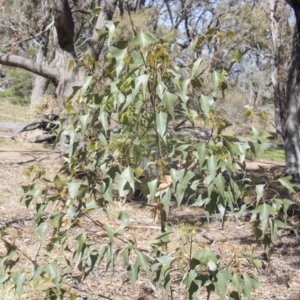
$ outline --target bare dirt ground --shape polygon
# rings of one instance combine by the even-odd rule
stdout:
[[[263,268],[255,270],[249,268],[242,262],[240,272],[257,276],[262,285],[252,293],[252,299],[262,300],[267,299],[278,299],[296,300],[300,299],[300,252],[299,239],[292,233],[288,231],[280,233],[276,244],[272,246],[270,259],[266,259],[261,241],[256,241],[252,232],[251,224],[247,221],[242,219],[228,218],[224,228],[216,215],[208,225],[202,208],[188,206],[178,209],[175,205],[170,211],[169,222],[177,224],[183,221],[191,225],[198,224],[193,243],[194,249],[208,247],[218,255],[224,257],[224,261],[230,263],[234,252],[246,251],[252,253],[264,261]],[[42,166],[49,176],[54,175],[59,169],[59,154],[51,149],[40,145],[12,143],[8,145],[3,144],[0,147],[0,225],[11,223],[12,229],[16,231],[18,245],[27,256],[32,256],[36,248],[34,241],[34,232],[32,220],[34,210],[28,209],[19,201],[21,195],[20,186],[29,183],[29,179],[25,176],[26,168],[30,165]],[[100,268],[95,276],[91,288],[97,289],[99,293],[108,299],[136,299],[140,300],[161,299],[143,273],[137,283],[137,291],[134,296],[125,271],[120,264],[113,275],[105,272]],[[154,224],[150,209],[136,202],[125,203],[117,202],[111,210],[116,214],[121,210],[125,210],[129,213],[131,230],[126,234],[135,236],[140,247],[147,247],[148,242],[160,233],[160,226]],[[284,163],[261,160],[248,162],[248,168],[252,174],[259,176],[258,164],[272,170],[283,169]],[[175,250],[181,247],[183,255],[187,255],[184,250],[189,251],[185,242],[185,233],[180,226],[174,226],[173,238],[175,242],[173,246]],[[172,287],[173,293],[172,299],[178,300],[187,299],[183,289],[179,285],[181,278],[178,276],[178,281],[173,283]],[[28,284],[21,299],[42,299],[40,291]],[[11,290],[11,286],[5,286],[0,293],[0,299],[16,299]],[[299,234],[299,216],[295,215],[289,218],[289,222]],[[101,220],[115,226],[112,219],[101,214]],[[198,299],[206,299],[206,292],[200,289]],[[89,231],[88,225],[83,223],[82,227]],[[213,294],[210,299],[220,299]],[[3,247],[0,247],[0,255],[3,255]]]

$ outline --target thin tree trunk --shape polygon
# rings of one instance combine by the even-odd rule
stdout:
[[[286,100],[285,89],[282,80],[283,78],[282,73],[283,75],[284,63],[282,57],[282,43],[279,26],[283,3],[282,0],[269,0],[270,6],[271,33],[272,35],[273,49],[272,72],[271,77],[273,88],[274,100],[275,120],[275,124],[277,137],[283,141],[284,139],[285,110],[285,98]]]
[[[285,127],[285,143],[286,165],[286,174],[289,174],[293,176],[294,181],[300,181],[300,156],[299,133],[299,120],[300,86],[300,39],[298,27],[297,25],[295,29],[291,59],[288,76],[287,89],[287,117]]]
[[[286,174],[292,175],[294,181],[300,181],[300,156],[299,133],[299,121],[300,89],[300,34],[299,36],[300,28],[300,2],[297,0],[286,0],[287,3],[291,5],[295,13],[296,20],[296,24],[294,33],[291,57],[288,74],[288,78],[286,96],[287,116],[285,126],[285,138]]]

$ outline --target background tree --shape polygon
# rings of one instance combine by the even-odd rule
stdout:
[[[275,123],[277,135],[284,139],[284,127],[286,116],[286,108],[285,101],[286,97],[287,69],[291,46],[291,27],[289,23],[289,12],[284,1],[278,0],[270,0],[270,17],[271,23],[272,45],[272,60],[271,58],[272,73],[271,78],[273,87],[274,95]]]
[[[287,113],[285,125],[285,143],[286,165],[286,173],[292,175],[295,181],[300,181],[300,154],[299,133],[299,129],[300,87],[300,3],[297,1],[291,0],[286,2],[293,8],[295,15],[296,23],[294,33],[292,49],[291,58],[289,66],[288,75],[286,101]]]
[[[39,100],[39,98],[45,91],[50,80],[55,85],[58,102],[60,107],[66,96],[71,93],[73,86],[82,82],[85,74],[82,71],[78,73],[72,70],[68,71],[69,62],[72,60],[76,63],[79,54],[83,55],[82,51],[96,61],[100,54],[102,47],[98,42],[98,35],[91,25],[88,27],[85,26],[85,19],[78,17],[77,14],[87,15],[91,18],[91,13],[84,10],[87,8],[91,8],[95,7],[95,3],[91,0],[84,4],[84,1],[78,1],[70,3],[66,0],[55,0],[57,1],[43,2],[37,1],[36,5],[44,13],[39,13],[39,9],[35,15],[32,7],[27,9],[37,18],[41,15],[46,15],[45,19],[40,20],[34,24],[42,24],[39,26],[32,26],[34,32],[26,33],[28,38],[23,41],[9,43],[8,47],[16,46],[20,46],[28,40],[34,40],[38,42],[36,60],[24,57],[20,47],[15,51],[9,51],[0,55],[0,63],[4,65],[21,68],[29,71],[37,75],[36,80],[32,94],[32,103]],[[103,29],[105,20],[111,20],[116,6],[116,2],[110,1],[101,2],[103,9],[99,14],[97,19],[93,24],[95,29]],[[52,41],[51,45],[54,49],[48,58],[49,31],[53,21]],[[78,48],[76,42],[80,42],[79,36],[88,35],[83,48],[81,43]],[[11,30],[18,33],[22,29],[10,26]],[[25,21],[32,17],[23,13],[23,7],[20,8],[24,16]],[[3,4],[4,12],[8,7],[9,3]],[[7,19],[8,24],[11,24],[11,20]],[[30,29],[30,23],[26,23]]]

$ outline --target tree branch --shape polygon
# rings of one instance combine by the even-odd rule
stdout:
[[[5,48],[6,47],[14,46],[24,42],[31,41],[29,40],[35,39],[40,36],[46,32],[50,30],[54,23],[54,21],[52,21],[45,29],[37,34],[26,38],[22,40],[18,41],[14,43],[12,43],[1,46]]]
[[[13,67],[24,69],[33,73],[40,76],[50,79],[51,81],[58,82],[59,78],[59,73],[57,69],[52,67],[47,66],[39,63],[37,63],[29,59],[19,56],[0,53],[0,64]]]

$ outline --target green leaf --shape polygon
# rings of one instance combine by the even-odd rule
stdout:
[[[258,281],[254,278],[252,278],[248,276],[244,275],[243,277],[244,281],[244,286],[243,284],[244,289],[244,293],[248,300],[251,300],[251,293],[252,289],[254,289],[259,286],[259,285]]]
[[[86,261],[85,260],[84,277],[85,279],[89,274],[92,270],[93,272],[94,266],[95,266],[98,259],[99,255],[98,251],[94,250],[90,253],[90,254]]]
[[[127,212],[123,211],[121,211],[118,216],[118,220],[122,222],[128,222],[129,218],[129,216]]]
[[[217,293],[222,300],[225,299],[226,295],[226,288],[228,283],[231,279],[231,277],[232,277],[230,272],[226,270],[220,270],[222,271],[218,271],[216,275],[216,279],[213,283],[215,287]]]
[[[208,114],[213,105],[215,100],[214,99],[213,97],[209,96],[205,96],[201,94],[200,101],[200,105],[201,109],[206,116],[208,116]]]
[[[292,186],[291,182],[290,181],[292,178],[292,176],[285,176],[287,177],[283,177],[277,180],[281,183],[281,185],[287,188],[290,193],[292,192],[294,193],[295,191]]]
[[[94,200],[87,202],[85,208],[87,211],[92,210],[97,208],[97,204],[95,200]]]
[[[198,75],[201,71],[200,66],[203,61],[203,59],[202,58],[198,58],[193,64],[191,75],[191,79],[192,78]]]
[[[92,13],[94,17],[98,15],[102,10],[103,12],[103,8],[101,7],[97,7],[93,9],[92,12]]]
[[[146,96],[147,86],[149,78],[149,75],[147,74],[143,74],[135,78],[134,83],[135,81],[135,87],[134,92],[132,98],[134,99],[139,89],[141,85],[142,87],[143,97],[145,100]]]
[[[71,198],[76,198],[78,192],[80,187],[80,184],[79,183],[71,182],[73,183],[69,183],[68,186],[69,193]]]
[[[22,273],[23,274],[14,274],[12,277],[13,280],[15,284],[15,289],[19,299],[20,299],[23,291],[23,286],[26,279],[26,275]]]
[[[239,294],[242,292],[243,288],[243,281],[240,275],[236,274],[233,274],[231,281],[234,288]]]
[[[74,68],[75,63],[74,59],[72,59],[69,61],[68,68],[68,72]]]
[[[126,197],[128,194],[130,189],[129,188],[128,181],[124,178],[119,178],[118,182],[117,183],[118,191],[120,196],[122,197]]]
[[[174,257],[170,256],[159,256],[161,257],[157,257],[157,261],[158,261],[163,265],[168,265],[168,266],[172,264],[172,263],[175,259]]]
[[[124,47],[122,44],[120,48],[114,47],[113,46],[111,50],[111,54],[116,60],[116,65],[115,67],[117,79],[119,77],[120,73],[125,65],[125,58],[129,56],[128,55],[127,47]],[[126,45],[127,46],[127,42]],[[119,46],[118,44],[117,46]]]
[[[161,83],[157,85],[156,89],[156,93],[160,99],[162,99],[166,88],[165,87],[162,83]]]
[[[93,82],[94,78],[93,76],[86,76],[84,80],[84,84],[81,91],[82,95],[84,94],[94,81]]]
[[[285,220],[287,216],[287,211],[291,204],[292,206],[293,202],[291,200],[287,199],[283,199],[283,209]]]
[[[148,199],[148,203],[152,203],[154,200],[155,195],[157,190],[158,180],[159,179],[156,179],[152,180],[152,181],[148,183],[148,187],[150,192]]]
[[[197,260],[202,263],[202,264],[207,265],[210,260],[216,264],[217,264],[218,260],[217,258],[209,249],[205,248],[202,250],[194,251],[192,254],[192,258],[193,258]]]
[[[164,209],[167,216],[168,216],[169,212],[170,202],[172,194],[171,189],[169,188],[167,189],[162,191],[160,195],[160,199],[162,204],[164,205]]]
[[[256,268],[261,268],[262,266],[262,261],[258,259],[253,259],[252,261]]]
[[[223,122],[219,124],[217,132],[218,136],[219,135],[223,132],[223,130],[233,125],[231,124],[233,123],[231,123],[226,120],[223,121]]]
[[[256,204],[257,206],[259,202],[262,197],[263,197],[265,184],[259,184],[261,185],[256,185],[255,189],[257,197]]]
[[[167,114],[164,112],[160,111],[156,116],[156,127],[157,131],[162,138],[166,138],[165,137],[167,126]]]
[[[113,40],[115,34],[116,24],[118,22],[110,21],[106,21],[106,23],[105,24],[108,29],[108,37],[107,44],[110,48],[111,41]]]
[[[52,282],[58,277],[58,273],[57,262],[55,261],[50,263],[46,266],[45,270],[49,277]]]
[[[202,167],[205,160],[206,152],[207,152],[206,147],[206,146],[205,142],[200,142],[195,145],[195,146],[197,150],[198,154],[198,160],[200,173],[202,171]]]
[[[41,223],[36,230],[36,236],[40,241],[43,240],[47,232],[47,223],[43,222],[45,223]]]
[[[100,42],[102,40],[109,34],[107,30],[103,29],[95,29],[96,33],[97,31],[98,37],[98,42]]]
[[[237,51],[234,51],[231,57],[231,61],[235,61],[239,63],[240,63],[242,58],[242,54],[240,50],[235,50]]]
[[[226,77],[222,74],[216,71],[214,71],[211,76],[211,78],[213,86],[215,92],[219,86],[219,84],[225,81],[226,81]]]
[[[132,286],[133,293],[135,293],[135,283],[136,283],[139,271],[139,267],[134,264],[130,265],[127,269],[129,278],[131,283],[131,288]]]
[[[89,116],[88,114],[86,115],[85,115],[80,116],[79,120],[80,118],[81,128],[81,135],[84,136],[86,132],[88,122]]]
[[[272,215],[276,212],[274,208],[268,204],[264,203],[263,203],[255,209],[252,213],[259,213],[259,218],[261,222],[261,230],[264,232],[266,228],[267,223],[269,218],[269,215],[272,214]]]
[[[87,190],[87,186],[85,185],[74,182],[72,182],[68,184],[68,188],[70,197],[73,198],[79,197],[83,195],[86,191]]]
[[[184,169],[179,170],[171,169],[170,172],[173,184],[173,188],[175,191],[175,195],[177,202],[177,203],[179,207],[184,197],[184,193],[190,181],[195,175],[192,171]]]
[[[11,277],[7,274],[3,275],[0,275],[0,288],[4,287],[3,286],[3,284],[5,284],[10,278]]]
[[[150,45],[156,42],[158,40],[150,34],[148,33],[144,33],[142,30],[134,40],[133,39],[132,45],[136,46],[137,45],[141,47],[142,48],[148,47]]]
[[[209,43],[211,42],[215,34],[216,29],[214,28],[210,28],[210,30],[209,28],[205,34]]]
[[[178,98],[177,95],[170,93],[166,91],[163,96],[162,103],[166,108],[172,117],[173,121],[175,119],[174,110],[174,106],[175,102]]]
[[[109,129],[108,118],[108,113],[105,111],[101,111],[99,114],[98,118],[102,125],[105,131],[105,133],[107,133],[107,129]]]
[[[213,155],[211,155],[207,162],[208,170],[210,176],[213,180],[215,177],[217,168],[217,164],[216,157]]]
[[[223,198],[224,198],[225,185],[225,181],[223,176],[220,172],[217,177],[216,176],[214,181],[218,191]]]
[[[74,253],[74,255],[76,259],[75,267],[76,269],[81,261],[86,249],[86,243],[85,245],[86,237],[85,233],[81,233],[74,239],[77,241],[76,244],[76,249]]]
[[[129,184],[133,191],[133,193],[135,189],[134,180],[134,170],[132,168],[128,167],[121,173],[121,174],[120,178],[126,180]]]
[[[226,37],[229,41],[233,41],[232,40],[234,36],[234,32],[230,31],[227,31],[226,33]]]
[[[106,223],[104,224],[104,228],[106,231],[107,235],[109,239],[109,243],[112,244],[114,239],[114,233],[111,227],[108,223]]]

